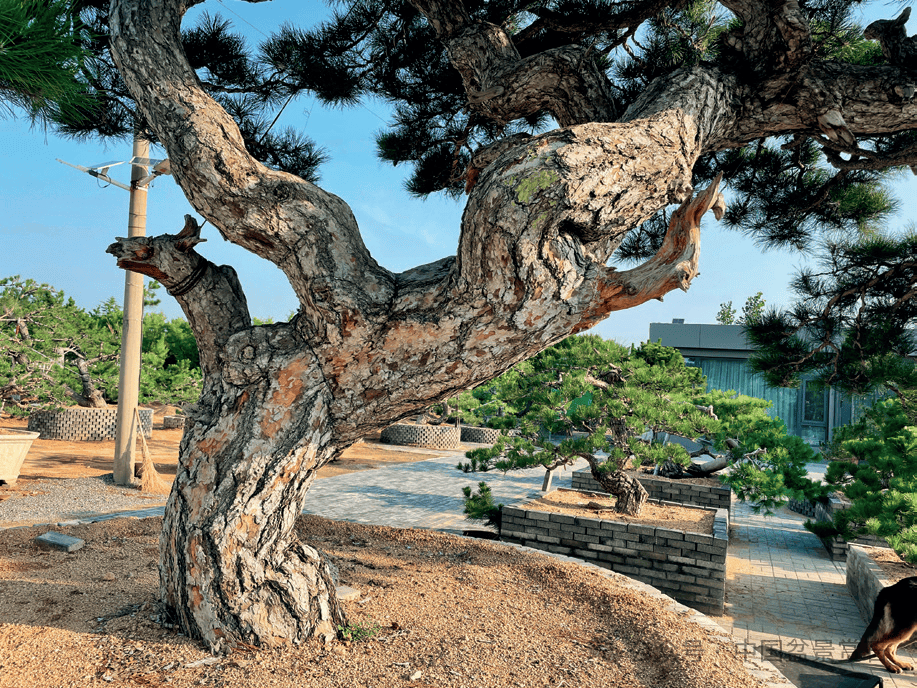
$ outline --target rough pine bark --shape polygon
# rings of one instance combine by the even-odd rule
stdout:
[[[98,390],[92,380],[89,369],[89,363],[83,358],[77,358],[74,362],[81,385],[81,394],[71,394],[80,406],[92,408],[106,408],[107,405],[100,390]]]
[[[589,465],[591,475],[595,481],[599,483],[603,489],[616,497],[615,510],[619,513],[631,516],[639,516],[642,509],[649,497],[648,493],[638,480],[621,470],[613,471],[602,470],[602,463],[596,460],[594,456],[587,454],[583,454]]]
[[[626,112],[620,113],[605,74],[593,69],[583,46],[562,47],[523,59],[502,27],[472,21],[459,0],[416,0],[464,81],[470,109],[491,120],[508,121],[547,108],[563,128],[537,136],[510,139],[476,154],[456,256],[395,275],[373,261],[345,202],[302,179],[267,168],[249,155],[234,121],[203,89],[183,53],[179,39],[181,17],[191,0],[112,0],[112,52],[125,81],[168,153],[173,173],[193,207],[227,239],[271,261],[286,274],[302,306],[290,323],[254,327],[233,269],[214,265],[196,252],[198,230],[192,221],[177,235],[119,240],[109,248],[121,267],[153,276],[179,301],[197,338],[204,376],[202,397],[189,414],[193,422],[182,442],[178,474],[168,503],[161,543],[161,594],[186,631],[218,649],[238,643],[273,644],[331,635],[344,617],[334,598],[330,570],[319,551],[295,540],[291,531],[316,470],[360,437],[483,382],[574,332],[589,328],[611,313],[689,286],[697,271],[700,217],[718,201],[716,185],[694,199],[691,171],[699,156],[770,135],[805,134],[849,144],[860,133],[892,133],[917,126],[917,103],[898,94],[908,76],[896,67],[855,68],[811,59],[806,27],[800,27],[796,3],[728,2],[745,24],[730,39],[737,56],[747,54],[751,72],[742,78],[703,64],[654,81]],[[657,256],[642,265],[619,271],[607,263],[626,233],[673,202],[682,206]],[[640,492],[618,477],[626,508],[639,508]],[[763,59],[772,50],[782,51],[780,60]]]

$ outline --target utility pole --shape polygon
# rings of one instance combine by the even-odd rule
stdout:
[[[139,386],[142,332],[144,276],[127,269],[125,276],[122,335],[113,476],[117,485],[132,485],[135,481],[136,447],[138,416],[136,412],[139,396]],[[132,163],[128,223],[128,237],[146,236],[147,187],[137,184],[147,176],[147,167]],[[133,158],[148,158],[150,143],[135,133],[132,154]]]
[[[141,430],[138,426],[136,408],[138,403],[142,333],[143,299],[144,280],[142,275],[128,270],[125,274],[125,283],[122,337],[113,475],[115,483],[121,485],[135,484],[136,445],[137,433]],[[128,230],[128,237],[146,236],[147,187],[150,181],[163,174],[170,174],[169,161],[148,159],[149,143],[139,135],[135,135],[131,161],[131,185],[127,186],[110,178],[108,172],[110,168],[125,163],[116,161],[99,164],[88,168],[58,160],[63,163],[130,192]],[[148,173],[149,165],[153,166],[152,172]]]

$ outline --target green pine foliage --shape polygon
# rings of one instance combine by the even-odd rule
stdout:
[[[12,112],[19,110],[35,123],[74,116],[79,110],[90,106],[90,97],[86,84],[76,77],[78,72],[91,55],[81,44],[80,35],[84,28],[73,14],[70,0],[0,0],[0,105]]]
[[[79,362],[86,363],[91,386],[100,391],[106,403],[117,403],[120,351],[123,313],[112,298],[88,313],[62,292],[47,285],[14,277],[0,279],[0,381],[0,402],[3,410],[15,413],[26,413],[32,408],[68,406],[79,401],[79,395],[86,396],[86,389],[79,373]],[[201,374],[196,343],[187,322],[179,319],[168,321],[162,314],[153,313],[145,315],[141,355],[140,402],[184,403],[196,400],[201,390]]]
[[[494,502],[491,490],[487,484],[483,481],[478,484],[478,490],[473,492],[471,486],[463,487],[464,503],[463,512],[468,520],[484,520],[486,524],[499,528],[501,524],[501,516],[503,504],[498,504]]]
[[[302,133],[288,128],[273,128],[274,119],[294,100],[310,93],[329,103],[353,103],[353,79],[350,74],[318,57],[312,59],[290,52],[289,45],[301,32],[288,26],[259,49],[252,48],[222,17],[203,14],[197,24],[181,31],[184,51],[205,88],[236,121],[249,152],[266,165],[317,183],[319,166],[327,159],[327,153]],[[75,88],[80,98],[67,97],[48,110],[46,122],[62,135],[78,139],[130,139],[137,131],[156,143],[152,130],[133,100],[114,63],[109,46],[109,0],[59,0],[49,3],[44,0],[0,0],[0,32],[4,26],[3,7],[55,7],[60,39],[54,51],[63,81]],[[0,92],[14,102],[13,94],[31,105],[33,91],[4,83],[3,64],[0,59]]]
[[[592,335],[573,336],[518,365],[500,377],[451,401],[465,420],[503,429],[505,434],[491,447],[469,451],[457,468],[467,473],[530,468],[551,469],[572,464],[578,458],[591,458],[599,472],[607,474],[640,466],[652,467],[671,462],[687,467],[692,458],[681,445],[665,442],[667,433],[707,440],[716,450],[732,455],[732,470],[721,478],[742,498],[769,512],[789,499],[824,500],[828,489],[808,480],[805,464],[816,459],[810,447],[801,438],[789,435],[783,422],[768,415],[769,402],[728,391],[708,390],[701,370],[686,365],[679,351],[652,342],[628,348]],[[476,495],[465,487],[466,512],[470,518],[484,518],[493,504],[484,482]],[[752,461],[738,460],[761,448],[766,452]],[[712,407],[715,419],[698,407]],[[727,439],[739,444],[734,449],[727,445]]]
[[[837,459],[830,463],[826,472],[826,482],[844,494],[851,502],[850,508],[837,512],[832,524],[807,524],[807,528],[822,537],[841,536],[848,541],[866,533],[883,538],[907,561],[917,564],[917,428],[898,398],[881,400],[856,423],[838,430],[830,449]]]
[[[695,403],[712,406],[721,423],[709,438],[717,448],[726,449],[726,439],[738,440],[738,447],[729,451],[735,457],[740,457],[762,448],[767,452],[761,459],[754,461],[734,462],[730,471],[722,476],[723,482],[731,487],[739,499],[753,503],[755,510],[762,509],[769,513],[790,499],[817,501],[825,501],[829,488],[809,479],[806,464],[816,460],[816,455],[806,442],[799,437],[788,434],[784,422],[767,414],[772,402],[731,391],[712,390],[706,394],[695,397]]]
[[[795,385],[805,374],[854,394],[862,394],[884,388],[891,390],[911,409],[911,390],[917,389],[917,376],[911,354],[916,349],[911,327],[917,313],[917,290],[917,235],[909,229],[899,237],[877,234],[854,240],[840,240],[827,244],[820,254],[817,267],[801,271],[792,284],[798,300],[791,308],[783,312],[772,311],[747,328],[747,337],[758,349],[750,364],[772,385]]]

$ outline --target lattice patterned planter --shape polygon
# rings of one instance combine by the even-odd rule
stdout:
[[[396,424],[382,430],[380,438],[383,443],[439,449],[459,449],[461,435],[460,429],[454,426],[436,426],[422,425]]]
[[[0,434],[0,483],[12,486],[16,484],[22,465],[33,442],[40,435],[36,432],[9,429]]]
[[[649,495],[650,499],[686,505],[693,505],[726,510],[731,514],[731,489],[725,485],[705,485],[676,480],[668,480],[637,472],[635,476]],[[602,488],[592,477],[590,469],[586,468],[572,472],[571,488],[584,491],[603,492]]]
[[[461,436],[460,438],[462,442],[481,443],[493,444],[500,438],[501,434],[500,430],[491,428],[471,426],[461,426]]]
[[[28,422],[28,430],[40,433],[41,439],[55,439],[75,441],[99,441],[115,439],[117,407],[100,409],[84,408],[65,409],[57,411],[35,411],[30,414]],[[140,417],[141,429],[144,437],[152,437],[153,409],[138,409]]]
[[[635,523],[577,516],[527,509],[525,505],[503,508],[501,539],[538,549],[580,558],[651,585],[680,602],[704,613],[721,615],[724,610],[726,561],[728,542],[729,512],[725,509],[712,509],[676,504],[682,507],[715,511],[714,532],[710,535],[669,529]]]

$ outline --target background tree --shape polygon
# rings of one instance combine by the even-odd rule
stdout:
[[[784,423],[766,414],[771,402],[726,391],[708,390],[700,369],[687,366],[678,350],[651,343],[630,349],[594,336],[573,336],[518,365],[491,382],[457,398],[453,404],[484,424],[510,431],[492,447],[470,451],[458,468],[468,473],[542,467],[549,471],[585,459],[595,480],[618,498],[617,511],[638,516],[647,494],[628,470],[642,468],[674,477],[697,477],[732,467],[723,479],[741,498],[769,511],[792,498],[823,498],[826,491],[808,482],[805,464],[816,457],[801,438],[788,435]],[[484,482],[476,490],[464,487],[466,514],[496,522],[499,510]],[[707,447],[692,454],[670,438],[670,434],[702,441]],[[703,465],[693,461],[704,456]]]
[[[0,280],[0,380],[6,381],[0,389],[0,407],[15,413],[25,413],[36,407],[66,406],[75,403],[83,406],[100,407],[117,402],[120,348],[123,313],[112,298],[88,313],[62,292],[47,285],[12,277]],[[149,313],[144,316],[140,397],[142,402],[184,403],[193,401],[200,395],[201,373],[195,340],[187,322],[179,319],[167,321],[162,314]]]
[[[755,295],[749,296],[742,308],[742,315],[737,318],[735,309],[732,306],[732,301],[720,304],[720,308],[715,319],[717,323],[726,325],[737,324],[743,325],[756,323],[760,321],[764,314],[766,303],[761,292],[757,292]]]
[[[736,311],[732,305],[732,300],[720,304],[720,308],[716,316],[716,321],[718,324],[731,325],[736,323]]]
[[[0,379],[6,381],[0,392],[0,403],[27,411],[35,403],[58,405],[78,404],[93,407],[105,407],[106,403],[91,368],[106,361],[118,360],[119,350],[111,323],[102,318],[92,318],[61,292],[34,282],[13,277],[0,280]]]
[[[304,180],[261,163],[230,111],[236,109],[200,71],[180,29],[183,0],[115,0],[111,12],[111,51],[125,84],[172,162],[173,175],[194,207],[226,237],[276,264],[287,276],[302,305],[292,322],[254,326],[232,268],[215,266],[195,251],[200,232],[192,218],[178,235],[120,240],[109,248],[122,266],[155,277],[181,304],[196,335],[204,378],[164,521],[160,595],[186,631],[216,649],[239,642],[272,644],[332,635],[344,620],[334,596],[330,570],[317,550],[295,539],[291,530],[315,471],[362,435],[482,383],[566,336],[589,328],[610,313],[689,286],[697,271],[700,217],[709,209],[768,244],[807,248],[821,230],[856,231],[880,224],[893,205],[880,188],[882,167],[915,163],[912,132],[917,122],[911,74],[912,46],[899,19],[871,25],[864,34],[881,42],[870,47],[849,19],[851,3],[675,2],[532,4],[425,0],[402,3],[360,0],[315,31],[284,29],[260,48],[267,75],[340,104],[374,92],[395,103],[397,122],[377,140],[386,159],[413,164],[410,189],[468,192],[457,256],[395,275],[371,259],[346,203]],[[736,202],[727,209],[718,189],[723,180],[736,191]],[[621,270],[625,259],[645,261]]]

